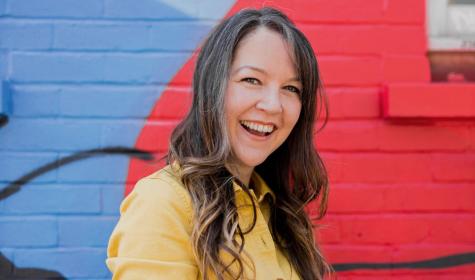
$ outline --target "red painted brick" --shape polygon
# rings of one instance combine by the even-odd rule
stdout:
[[[328,215],[322,222],[329,228],[334,228],[340,231],[340,235],[344,243],[353,244],[394,245],[423,243],[430,244],[475,244],[475,214],[459,214],[389,214],[381,215],[377,214],[375,215]],[[324,233],[321,233],[324,241]]]
[[[160,98],[160,100],[154,108],[151,114],[151,118],[170,119],[181,119],[185,116],[189,109],[191,105],[192,100],[191,89],[187,88],[167,88],[164,92]]]
[[[390,271],[383,272],[379,271],[372,271],[370,275],[355,275],[355,273],[345,271],[337,273],[338,277],[338,280],[401,280],[435,280],[433,279],[442,280],[451,280],[455,279],[460,280],[473,280],[473,274],[465,274],[459,273],[444,275],[444,272],[437,271],[432,273],[423,271],[424,272],[419,272],[414,275],[414,271],[412,270],[405,273],[410,275],[396,274],[395,276],[394,272]]]
[[[468,143],[469,141],[469,147],[471,150],[475,150],[475,125],[469,128],[469,130]]]
[[[299,27],[307,36],[317,54],[378,54],[383,52],[383,41],[379,39],[381,35],[381,30],[376,26],[365,25],[363,26],[341,25],[324,25],[300,24]]]
[[[197,53],[200,50],[197,50],[186,62],[169,83],[169,85],[174,86],[191,86],[193,73],[194,69],[196,63]]]
[[[418,154],[394,154],[372,153],[347,153],[345,154],[338,154],[338,164],[342,175],[332,182],[371,183],[379,183],[390,182],[394,183],[401,182],[431,182],[430,159],[429,155],[417,153]],[[334,164],[334,161],[328,165]]]
[[[471,144],[471,140],[468,128],[463,126],[453,126],[441,125],[436,123],[408,122],[385,122],[380,120],[358,121],[342,120],[336,121],[330,120],[322,131],[315,138],[318,149],[324,151],[463,151],[468,150]]]
[[[429,62],[426,56],[415,56],[401,55],[399,56],[393,55],[383,57],[383,78],[385,82],[393,83],[396,82],[430,82],[430,69]]]
[[[344,159],[342,158],[340,154],[332,153],[320,153],[324,162],[326,166],[329,178],[331,182],[340,182],[343,176],[343,169],[346,168],[344,163]]]
[[[424,24],[425,22],[426,11],[425,6],[425,0],[386,0],[384,4],[384,20],[387,22],[395,23],[393,22]]]
[[[427,37],[425,28],[421,25],[422,26],[382,26],[380,29],[381,37],[378,39],[383,41],[383,48],[386,53],[395,54],[418,54],[422,56],[426,56],[427,46]]]
[[[369,262],[378,262],[380,263],[389,262],[392,260],[391,255],[392,248],[389,246],[383,246],[379,245],[375,246],[369,246],[342,244],[325,244],[325,242],[322,246],[322,250],[329,262],[333,264],[342,263]]]
[[[379,88],[327,88],[326,92],[329,102],[329,116],[331,119],[362,118],[378,118],[381,116],[380,109],[380,92]]]
[[[328,213],[375,213],[392,212],[409,213],[422,212],[426,213],[435,212],[475,212],[475,184],[471,183],[465,184],[398,184],[394,185],[372,184],[367,185],[361,184],[331,184],[330,189],[329,204]],[[314,213],[312,208],[309,212]],[[447,199],[449,197],[454,199]]]
[[[470,140],[468,128],[461,126],[443,126],[436,123],[429,123],[423,124],[402,122],[396,123],[381,122],[377,129],[377,136],[380,149],[387,151],[447,151],[462,151],[468,149]]]
[[[315,138],[317,149],[324,151],[371,151],[376,149],[378,144],[376,135],[378,122],[364,122],[360,121],[356,122],[352,121],[330,121],[322,131]]]
[[[423,26],[391,26],[369,25],[323,25],[301,24],[299,26],[309,39],[313,47],[317,54],[376,54],[381,55],[386,53],[399,54],[416,54],[425,55],[427,49],[426,42],[426,35]]]
[[[386,117],[404,118],[411,117],[409,118],[424,117],[431,118],[470,117],[475,117],[475,85],[471,84],[451,84],[447,83],[435,84],[416,83],[414,84],[389,85],[383,93],[383,112]]]
[[[293,18],[297,21],[326,22],[342,22],[346,23],[351,22],[376,22],[381,21],[383,14],[383,0],[315,0],[311,1],[303,0],[293,0],[292,12]]]
[[[379,59],[372,57],[336,57],[320,56],[319,62],[320,64],[320,72],[322,76],[324,85],[340,85],[363,86],[369,86],[378,85],[382,81],[381,70],[381,62]]]
[[[340,244],[345,240],[342,240],[340,233],[341,231],[340,226],[335,222],[331,224],[327,222],[316,221],[312,221],[312,223],[317,226],[315,228],[314,226],[315,237],[317,241],[318,244]]]
[[[430,167],[431,168],[434,180],[438,181],[447,182],[464,182],[468,181],[472,182],[475,181],[475,153],[462,153],[458,154],[434,154],[431,156]]]
[[[330,184],[330,190],[328,206],[328,214],[337,213],[362,213],[369,212],[369,213],[382,211],[385,207],[385,195],[384,188],[379,185],[347,184]]]

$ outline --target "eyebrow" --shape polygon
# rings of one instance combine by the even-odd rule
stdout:
[[[265,70],[254,66],[248,65],[244,65],[242,66],[241,66],[232,72],[232,76],[233,75],[242,70],[246,68],[262,73],[267,75],[268,74]],[[299,78],[295,77],[292,78],[288,80],[291,81],[301,82]]]
[[[263,69],[249,65],[244,65],[242,66],[241,66],[234,71],[233,70],[233,74],[234,74],[246,68],[248,68],[255,71],[260,72],[264,74],[267,74],[267,72]]]

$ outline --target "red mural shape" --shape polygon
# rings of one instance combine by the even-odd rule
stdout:
[[[321,152],[329,170],[331,186],[328,216],[317,224],[321,225],[317,236],[329,261],[335,265],[342,264],[338,273],[340,279],[473,279],[475,272],[474,257],[460,254],[475,252],[475,120],[471,118],[436,119],[430,118],[387,119],[383,113],[382,95],[388,87],[400,88],[408,85],[412,89],[420,87],[438,87],[430,83],[430,71],[427,56],[427,41],[425,29],[425,0],[326,0],[312,1],[294,0],[290,1],[237,1],[226,17],[245,7],[259,7],[270,5],[281,9],[290,16],[308,37],[316,52],[330,106],[329,122],[321,133],[316,134],[316,146]],[[159,158],[166,154],[170,134],[180,119],[184,117],[191,103],[190,84],[195,59],[193,55],[172,79],[151,112],[137,140],[135,148],[149,151]],[[136,181],[164,166],[164,161],[146,162],[131,158],[125,194],[130,192]],[[465,99],[473,102],[473,84],[466,87],[471,93],[464,92]],[[405,105],[414,110],[425,102],[419,97],[417,103]],[[458,256],[458,261],[442,259],[447,256]],[[315,205],[309,205],[308,210],[311,216]],[[400,109],[404,101],[398,98]],[[418,94],[414,89],[409,94]]]

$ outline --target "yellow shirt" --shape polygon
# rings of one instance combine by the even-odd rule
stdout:
[[[201,274],[197,266],[193,253],[190,239],[192,228],[192,217],[193,213],[190,195],[170,166],[166,167],[140,180],[132,191],[123,201],[120,208],[121,216],[109,240],[107,265],[113,274],[113,279],[130,279],[134,280],[145,279],[201,279]],[[268,226],[270,211],[270,203],[265,197],[269,195],[274,197],[273,193],[260,176],[254,172],[252,176],[255,192],[251,189],[251,195],[256,203],[257,218],[255,226],[252,231],[244,235],[245,241],[244,249],[249,255],[254,263],[256,279],[300,279],[297,274],[281,251],[276,248]],[[244,205],[251,205],[250,198],[238,184],[233,182],[240,226],[244,231],[252,221],[252,207],[238,207]],[[247,271],[248,275],[254,275]]]

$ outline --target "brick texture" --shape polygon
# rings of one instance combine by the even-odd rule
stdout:
[[[317,55],[324,89],[329,101],[329,121],[323,131],[316,134],[315,143],[327,166],[330,178],[329,213],[322,221],[313,221],[320,226],[316,236],[330,262],[335,265],[358,263],[390,263],[415,262],[475,251],[475,122],[472,115],[457,111],[457,106],[446,107],[459,101],[456,88],[465,88],[464,111],[471,112],[473,85],[455,85],[431,84],[427,57],[426,0],[400,0],[188,1],[142,1],[139,6],[134,0],[45,0],[41,1],[0,0],[0,78],[4,100],[8,121],[0,130],[0,191],[27,174],[31,180],[22,183],[20,190],[0,200],[0,253],[12,263],[0,263],[0,274],[7,270],[10,278],[43,278],[29,275],[22,268],[35,268],[54,271],[69,279],[111,279],[105,264],[107,240],[117,220],[120,202],[136,181],[163,166],[171,131],[188,111],[191,101],[191,79],[199,45],[217,21],[244,7],[276,6],[284,10],[307,36]],[[433,269],[356,269],[338,272],[339,279],[474,279],[475,263]],[[41,170],[45,166],[85,150],[127,146],[146,151],[156,160],[146,161],[123,154],[99,155]],[[388,117],[386,109],[388,93],[411,87],[412,103],[405,97],[398,99],[398,113]],[[427,108],[421,87],[436,93],[439,109]],[[316,216],[317,202],[306,207],[312,218]],[[402,114],[412,109],[409,116]]]

